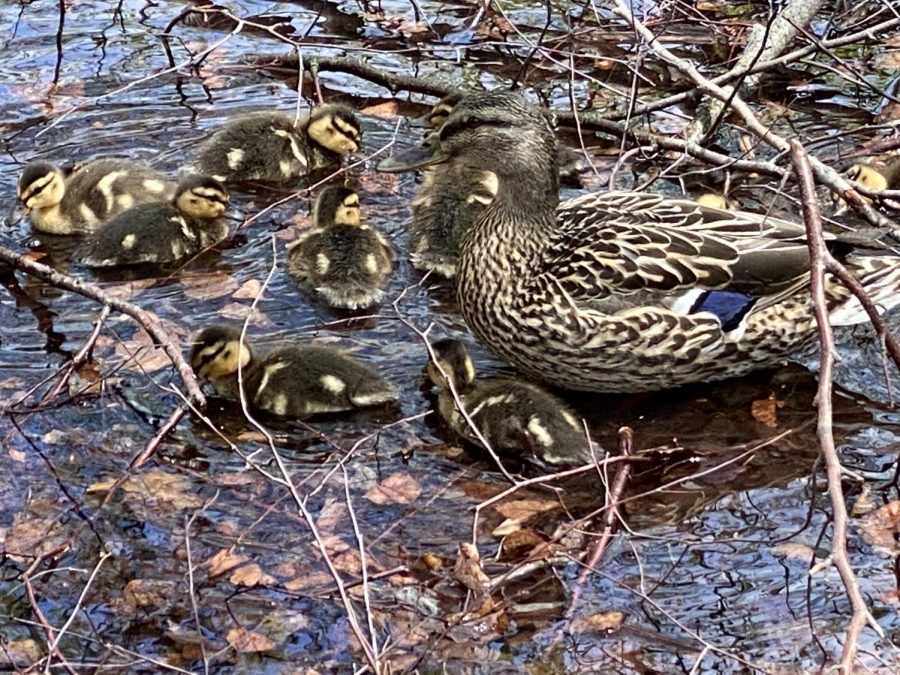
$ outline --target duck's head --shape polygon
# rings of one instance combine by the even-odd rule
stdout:
[[[463,96],[462,92],[455,92],[444,97],[434,105],[429,113],[419,118],[414,119],[411,123],[413,127],[428,128],[433,130],[437,130],[441,128],[456,105],[462,100]]]
[[[181,180],[177,186],[173,201],[177,209],[189,217],[200,220],[211,220],[221,217],[227,209],[229,200],[229,195],[223,184],[212,177],[199,175],[189,175]]]
[[[357,152],[359,148],[362,136],[362,130],[354,112],[349,107],[333,104],[328,104],[314,109],[310,116],[306,131],[310,139],[324,148],[342,157]]]
[[[409,171],[446,162],[459,162],[474,169],[493,172],[499,176],[502,188],[503,179],[517,183],[517,192],[524,194],[536,192],[558,193],[558,180],[556,139],[548,116],[541,109],[526,102],[520,95],[511,92],[473,93],[463,97],[453,109],[440,129],[431,135],[423,145],[409,152],[396,155],[381,162],[378,167],[381,171],[396,172]]]
[[[202,381],[214,381],[218,379],[235,375],[239,369],[247,368],[252,358],[252,352],[246,341],[241,342],[241,330],[231,326],[218,325],[205,328],[194,337],[190,363],[197,377]]]
[[[464,342],[456,339],[445,339],[434,342],[431,346],[435,356],[435,361],[428,360],[427,373],[429,379],[435,386],[445,387],[447,380],[452,381],[454,389],[459,393],[464,393],[474,384],[476,376],[475,368]]]
[[[360,225],[362,221],[359,198],[356,192],[349,188],[340,186],[328,186],[319,193],[314,206],[313,221],[316,226],[328,226],[333,224],[342,225]]]
[[[17,188],[17,196],[27,209],[41,209],[48,208],[58,205],[62,200],[65,193],[65,180],[63,174],[57,167],[45,162],[30,162],[25,167],[20,177]]]

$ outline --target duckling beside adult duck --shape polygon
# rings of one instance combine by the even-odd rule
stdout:
[[[229,196],[223,185],[214,179],[204,176],[188,176],[180,181],[172,201],[137,205],[113,218],[95,232],[88,235],[76,255],[84,265],[91,267],[105,267],[151,263],[158,264],[172,262],[195,253],[226,238],[228,234],[228,228],[222,217],[227,208]]]
[[[17,196],[29,211],[33,228],[38,231],[58,235],[82,234],[94,230],[111,217],[136,205],[170,199],[175,191],[175,182],[160,172],[134,161],[122,159],[98,159],[79,165],[67,175],[60,169],[50,163],[39,161],[27,163],[18,181]]]
[[[354,310],[371,306],[383,299],[383,286],[393,271],[394,255],[391,245],[376,231],[363,222],[358,195],[348,187],[330,186],[323,189],[317,197],[313,215],[313,226],[288,246],[288,271],[306,291],[319,297],[330,306]]]
[[[487,347],[528,375],[563,388],[594,391],[631,392],[664,389],[693,382],[718,380],[777,365],[818,340],[809,289],[809,259],[803,226],[762,215],[706,207],[691,201],[644,193],[616,192],[590,194],[559,204],[555,137],[545,114],[512,92],[468,95],[452,110],[433,145],[381,162],[381,170],[400,171],[433,166],[435,171],[460,170],[490,172],[495,176],[493,196],[462,239],[457,278],[457,297],[467,325]],[[866,256],[849,253],[842,259],[883,312],[900,303],[900,257],[866,252]],[[826,289],[831,323],[848,326],[869,320],[859,304],[842,286],[828,279]]]
[[[246,400],[251,410],[287,417],[305,417],[313,414],[341,412],[389,404],[397,399],[396,389],[366,366],[338,349],[329,346],[292,344],[278,348],[258,357],[247,340],[242,341],[240,328],[224,325],[216,325],[201,330],[195,338],[190,359],[191,365],[200,381],[210,382],[219,396],[240,401],[238,374],[240,370]]]
[[[464,342],[454,339],[435,341],[431,346],[436,360],[428,362],[427,371],[430,381],[439,388],[438,411],[447,426],[467,442],[483,448],[483,443],[472,430],[459,408],[447,381],[452,382],[457,395],[473,423],[494,451],[503,454],[522,456],[550,466],[569,465],[582,465],[593,461],[588,440],[582,425],[565,403],[537,385],[506,377],[477,379],[474,366]]]
[[[264,111],[240,116],[230,121],[203,144],[196,159],[190,164],[192,170],[229,184],[257,181],[279,184],[295,181],[318,169],[337,165],[343,157],[357,151],[361,141],[362,131],[354,112],[346,106],[329,104],[314,109],[308,117],[295,124],[294,118],[284,113]]]

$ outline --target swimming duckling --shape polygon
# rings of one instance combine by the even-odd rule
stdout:
[[[474,366],[464,343],[454,339],[444,339],[431,344],[438,364],[430,360],[426,370],[432,383],[441,388],[438,399],[438,411],[447,426],[468,442],[481,446],[480,442],[457,407],[446,381],[450,380],[470,417],[493,450],[501,454],[526,454],[547,465],[581,465],[593,462],[589,444],[582,425],[564,402],[536,385],[500,376],[477,381]]]
[[[309,116],[295,125],[293,117],[283,113],[263,111],[241,116],[229,122],[204,143],[192,167],[197,173],[209,175],[225,183],[238,183],[250,181],[285,183],[302,177],[317,169],[334,165],[343,157],[359,150],[362,132],[354,112],[346,106],[330,104],[315,108]]]
[[[463,236],[487,205],[491,203],[496,193],[495,177],[489,172],[482,172],[455,164],[423,171],[423,181],[418,194],[411,202],[412,220],[409,227],[410,235],[410,260],[416,269],[433,272],[447,278],[455,277],[458,253]]]
[[[78,166],[67,175],[60,169],[46,162],[31,162],[26,165],[18,182],[17,197],[29,211],[34,230],[59,235],[78,234],[91,231],[113,216],[133,206],[172,198],[176,184],[162,173],[133,161],[122,159],[98,159]]]
[[[313,414],[341,412],[391,403],[397,399],[397,390],[365,365],[334,347],[318,345],[290,345],[275,349],[260,357],[256,356],[247,341],[241,344],[241,330],[231,326],[219,325],[203,329],[195,338],[190,361],[198,379],[211,383],[218,395],[239,401],[238,372],[239,367],[249,409],[286,417],[301,417]]]
[[[365,308],[380,301],[383,296],[382,287],[393,270],[394,254],[391,246],[379,233],[362,222],[358,195],[350,188],[331,186],[320,191],[314,208],[313,227],[288,246],[288,270],[306,291],[316,294],[332,307],[354,309]]]
[[[229,196],[223,185],[214,179],[204,176],[188,176],[181,180],[171,201],[137,205],[113,218],[86,239],[79,252],[81,263],[93,267],[102,267],[148,263],[168,263],[195,253],[224,239],[228,234],[228,228],[221,218],[227,208]]]

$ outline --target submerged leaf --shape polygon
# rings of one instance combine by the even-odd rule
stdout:
[[[418,498],[422,489],[418,482],[411,476],[407,474],[396,473],[391,475],[368,491],[364,496],[370,501],[378,505],[395,504],[409,504]]]

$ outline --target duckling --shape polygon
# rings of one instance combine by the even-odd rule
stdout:
[[[196,336],[190,359],[191,365],[200,380],[211,383],[218,395],[239,401],[238,372],[240,368],[247,402],[251,410],[289,417],[303,417],[311,414],[342,412],[391,403],[397,399],[397,390],[369,368],[336,348],[318,345],[287,345],[257,357],[247,341],[241,342],[241,331],[233,326],[215,325],[204,329]]]
[[[464,342],[454,339],[444,339],[431,344],[437,362],[429,361],[426,372],[432,383],[440,388],[438,399],[438,412],[449,428],[469,443],[482,446],[457,407],[446,381],[451,381],[469,416],[492,448],[499,453],[527,455],[546,465],[581,465],[593,462],[590,447],[582,425],[565,403],[545,390],[533,384],[503,376],[477,380],[474,367]]]
[[[29,211],[32,224],[36,231],[60,235],[80,234],[91,231],[110,218],[133,206],[171,198],[176,184],[162,173],[133,161],[122,159],[98,159],[78,166],[67,175],[60,169],[46,162],[31,162],[26,165],[18,181],[17,197]]]
[[[733,211],[740,210],[740,203],[736,200],[726,195],[715,192],[705,192],[696,197],[694,201],[698,204],[705,207],[729,211]]]
[[[306,291],[318,294],[329,306],[356,310],[373,305],[383,298],[382,286],[391,274],[395,258],[391,245],[377,232],[362,222],[358,194],[346,187],[330,186],[322,190],[317,198],[314,210],[312,227],[288,247],[288,270]]]
[[[464,234],[485,208],[493,199],[496,192],[492,174],[457,165],[449,165],[438,169],[426,169],[423,173],[423,180],[419,193],[411,202],[412,220],[409,227],[410,237],[410,260],[416,269],[433,272],[449,279],[455,276],[459,248]]]
[[[314,109],[309,117],[295,125],[293,118],[285,113],[264,111],[241,116],[229,122],[205,142],[191,168],[196,172],[211,176],[225,183],[240,183],[250,181],[261,181],[273,183],[286,183],[304,176],[317,169],[334,165],[343,157],[357,151],[361,142],[362,131],[354,112],[346,106],[330,104]]]
[[[91,267],[102,267],[148,263],[168,263],[195,253],[224,239],[228,233],[228,228],[221,218],[227,208],[229,196],[223,185],[211,177],[193,175],[180,180],[172,201],[137,205],[113,218],[86,239],[79,252],[80,262]]]
[[[900,159],[894,157],[893,161],[879,161],[869,164],[857,163],[850,166],[844,173],[848,179],[857,183],[875,193],[879,193],[891,189],[900,189]],[[842,215],[847,209],[847,203],[843,198],[834,196],[833,201],[836,205],[835,216]],[[872,200],[863,197],[867,203]]]

